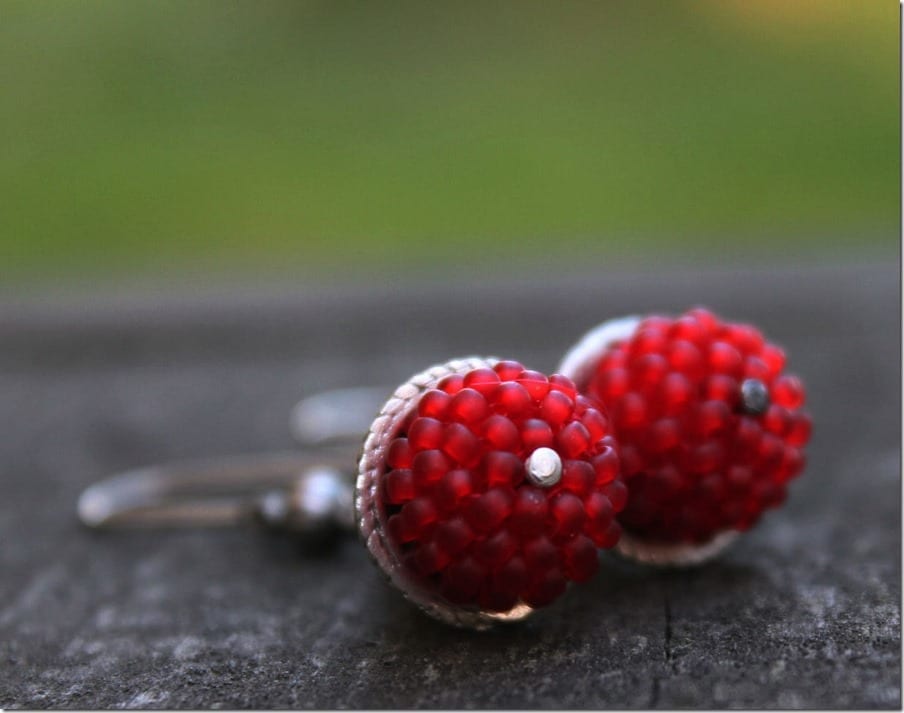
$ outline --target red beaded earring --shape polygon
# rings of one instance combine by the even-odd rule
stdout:
[[[614,547],[621,531],[613,516],[624,506],[626,491],[620,477],[618,455],[607,417],[566,378],[527,370],[517,362],[473,358],[451,361],[417,375],[397,389],[370,428],[360,462],[356,491],[358,527],[378,565],[410,600],[435,617],[457,625],[482,628],[496,621],[515,621],[561,596],[569,582],[587,581],[598,569],[598,549]]]
[[[766,509],[777,507],[785,500],[787,483],[805,468],[804,448],[810,436],[811,418],[803,407],[806,392],[799,378],[784,374],[785,354],[752,326],[724,321],[700,307],[674,319],[662,316],[632,317],[609,321],[592,330],[567,353],[558,371],[575,381],[581,392],[606,406],[619,444],[623,475],[628,489],[628,503],[617,519],[624,531],[617,550],[625,556],[652,564],[694,564],[713,557],[742,532],[753,526]]]

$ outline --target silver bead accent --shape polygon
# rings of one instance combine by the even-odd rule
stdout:
[[[553,486],[561,480],[563,467],[561,458],[555,450],[547,447],[539,447],[526,460],[525,466],[528,480],[538,486],[548,488]]]
[[[348,478],[338,470],[325,466],[318,466],[303,472],[290,490],[276,490],[265,493],[258,501],[257,510],[259,518],[268,526],[291,532],[311,541],[322,539],[350,528],[354,522],[353,507],[353,492]]]
[[[763,382],[757,379],[745,379],[741,385],[741,400],[742,410],[746,413],[752,415],[761,415],[766,412],[770,404],[768,389]]]

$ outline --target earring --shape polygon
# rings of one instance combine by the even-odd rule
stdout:
[[[787,483],[805,468],[804,448],[811,433],[811,416],[804,410],[805,390],[801,379],[784,373],[785,353],[752,326],[724,321],[705,309],[697,307],[677,318],[634,316],[608,321],[587,333],[565,356],[558,371],[575,381],[580,391],[606,406],[620,447],[622,470],[629,493],[627,505],[617,518],[624,530],[616,550],[622,555],[648,564],[694,565],[712,558],[757,521],[765,510],[779,506],[785,500]]]
[[[613,516],[624,507],[626,491],[619,475],[619,461],[607,418],[564,377],[527,370],[518,362],[473,358],[451,361],[414,376],[394,393],[370,428],[359,465],[355,500],[359,529],[376,563],[408,598],[432,616],[459,626],[483,628],[495,621],[516,621],[561,596],[569,583],[587,581],[598,569],[598,549],[614,547],[621,531]]]
[[[592,578],[598,567],[598,550],[615,547],[621,531],[614,517],[625,505],[627,491],[621,480],[618,454],[607,417],[566,378],[527,370],[517,362],[469,357],[444,363],[414,376],[395,391],[370,425],[352,486],[353,454],[348,447],[348,427],[360,428],[360,415],[373,401],[373,389],[352,389],[308,398],[293,410],[292,425],[307,447],[302,453],[249,456],[139,469],[90,486],[79,499],[79,515],[84,523],[95,528],[142,525],[218,526],[252,522],[295,533],[310,543],[356,527],[377,564],[403,594],[427,613],[453,625],[482,629],[498,621],[517,621],[558,598],[570,584]]]

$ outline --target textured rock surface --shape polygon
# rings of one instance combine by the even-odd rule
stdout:
[[[5,435],[0,441],[0,707],[590,707],[900,707],[900,294],[896,264],[857,267],[583,275],[569,280],[427,287],[345,290],[128,302],[0,307],[0,413]],[[701,302],[734,319],[755,321],[791,354],[791,368],[806,378],[815,424],[808,471],[792,486],[790,500],[714,564],[688,572],[653,572],[608,558],[599,576],[524,624],[480,634],[452,629],[428,619],[388,588],[358,542],[349,538],[330,557],[306,557],[285,541],[241,531],[92,533],[78,527],[73,507],[81,487],[115,470],[163,460],[291,447],[286,415],[297,397],[324,388],[362,383],[393,385],[432,362],[471,353],[494,353],[546,371],[584,330],[603,318],[648,310],[676,311]]]

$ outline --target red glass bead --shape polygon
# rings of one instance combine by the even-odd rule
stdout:
[[[502,382],[511,381],[517,378],[524,370],[523,365],[518,362],[510,360],[504,360],[497,363],[493,368]]]
[[[580,532],[582,526],[586,518],[586,514],[583,502],[575,494],[564,492],[555,498],[551,505],[550,514],[555,524],[553,534],[557,539],[567,541]]]
[[[504,412],[509,417],[517,417],[532,408],[532,397],[525,387],[518,383],[509,381],[500,385],[496,395],[496,402],[497,408]]]
[[[412,469],[415,475],[416,481],[427,483],[433,483],[437,481],[450,469],[451,465],[448,459],[440,450],[423,450],[416,453],[412,462]]]
[[[445,418],[452,400],[452,396],[440,389],[431,389],[424,394],[418,404],[418,411],[419,415],[443,420]]]
[[[468,522],[475,531],[481,533],[488,533],[498,529],[510,514],[512,510],[514,497],[509,488],[495,487],[481,495],[475,495],[465,513]]]
[[[495,448],[498,449],[512,452],[518,449],[520,444],[520,433],[518,427],[508,418],[500,414],[495,414],[487,419],[482,425],[481,430],[481,434],[485,440]]]
[[[804,405],[805,396],[802,382],[796,376],[785,376],[776,380],[772,389],[772,397],[777,405],[790,409],[797,409]]]
[[[510,521],[511,530],[522,536],[532,536],[543,532],[546,526],[546,518],[548,510],[548,503],[546,495],[540,488],[527,486],[520,488],[516,494],[513,510]]]
[[[510,487],[517,486],[524,478],[524,464],[512,452],[501,450],[488,452],[484,458],[484,470],[488,487],[499,486],[506,486]]]
[[[449,555],[456,555],[464,550],[474,539],[474,534],[472,530],[462,518],[456,517],[455,518],[441,522],[437,526],[435,532],[434,539],[437,545]]]
[[[516,381],[526,389],[534,401],[538,401],[544,397],[549,391],[550,386],[547,378],[544,374],[535,371],[525,370]]]
[[[528,452],[532,452],[538,448],[543,447],[549,447],[553,446],[554,436],[550,424],[543,420],[534,418],[536,419],[528,419],[523,422],[521,429],[521,438],[525,448]]]
[[[605,446],[600,453],[592,458],[591,462],[596,478],[596,483],[601,486],[606,485],[616,479],[619,473],[620,460],[614,448]]]
[[[563,561],[565,574],[573,581],[582,582],[591,578],[597,571],[599,567],[599,559],[596,546],[593,541],[584,536],[578,536],[571,539],[563,548]]]
[[[591,445],[591,437],[587,428],[579,421],[573,421],[560,430],[556,438],[556,442],[559,451],[565,458],[575,458],[586,453]]]
[[[571,416],[574,409],[574,401],[561,391],[555,390],[551,390],[542,400],[540,406],[540,413],[544,420],[553,425],[559,425],[563,423]]]
[[[415,497],[414,477],[412,471],[408,469],[397,469],[392,471],[386,476],[385,482],[386,497],[388,502],[394,504],[401,504]]]
[[[563,471],[561,481],[562,488],[576,495],[581,498],[588,496],[594,490],[596,479],[594,468],[591,464],[583,460],[568,460],[563,465]]]
[[[477,560],[491,568],[495,568],[509,560],[519,550],[519,542],[508,530],[501,529],[476,544],[473,549],[474,556]]]
[[[471,371],[466,374],[463,381],[464,387],[473,389],[485,396],[489,396],[497,390],[500,383],[500,377],[493,369],[485,368],[479,368]]]
[[[443,423],[435,418],[425,417],[419,417],[413,421],[408,431],[408,441],[413,449],[419,451],[439,448],[443,441]]]
[[[481,393],[474,389],[466,386],[452,397],[450,407],[451,413],[460,423],[472,423],[482,419],[488,414],[488,405],[486,399]]]
[[[406,438],[396,438],[391,444],[388,450],[387,457],[387,464],[392,468],[411,468],[413,457],[411,446]]]
[[[474,489],[471,471],[464,469],[457,469],[446,472],[441,478],[437,486],[435,498],[438,504],[445,510],[454,508],[460,500],[473,493]]]

